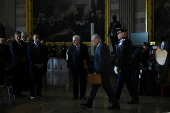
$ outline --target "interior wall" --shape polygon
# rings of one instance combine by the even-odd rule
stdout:
[[[145,32],[145,28],[146,24],[145,20],[146,14],[145,15],[146,11],[146,0],[135,0],[134,3],[135,1],[134,5],[135,3],[134,11],[135,9],[135,20],[134,21],[135,23],[134,26],[135,24],[134,28],[134,32]]]
[[[0,24],[1,22],[5,29],[5,36],[6,36],[5,38],[7,39],[11,37],[16,29],[16,24],[15,19],[16,21],[15,14],[15,0],[0,0]]]
[[[15,4],[16,8],[16,12],[15,10],[16,16],[16,31],[26,32],[26,5],[25,0],[16,0],[16,6]]]
[[[145,32],[145,16],[146,16],[145,14],[146,10],[145,12],[146,8],[146,0],[134,0],[133,6],[134,16],[133,14],[134,20],[133,22],[134,24],[133,32]],[[117,14],[117,18],[118,22],[120,19],[120,15],[119,17],[120,11],[120,7],[118,6],[124,5],[120,3],[120,0],[111,0],[110,15],[111,15],[110,17],[115,14],[116,16]],[[126,5],[128,9],[128,7],[130,6]],[[109,19],[112,21],[112,18]],[[125,1],[127,0],[123,0]]]

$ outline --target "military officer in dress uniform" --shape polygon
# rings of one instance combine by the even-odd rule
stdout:
[[[117,53],[117,58],[116,58],[114,70],[117,75],[118,73],[118,78],[116,83],[116,87],[115,91],[117,99],[119,100],[120,98],[121,93],[124,83],[126,83],[127,88],[132,99],[132,100],[127,103],[128,104],[135,104],[139,102],[139,99],[133,83],[132,80],[131,74],[132,66],[131,55],[132,57],[132,44],[131,39],[130,41],[127,37],[127,34],[126,29],[119,29],[118,33],[117,37],[118,35],[119,44],[118,42]]]

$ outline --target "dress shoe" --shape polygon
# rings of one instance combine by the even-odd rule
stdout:
[[[134,100],[136,101],[132,100],[130,101],[128,101],[127,104],[138,104],[139,102],[139,100]]]
[[[86,103],[82,103],[79,105],[85,106],[91,108],[93,108],[91,107],[93,106]]]
[[[17,95],[13,95],[13,98],[19,98],[21,96]]]
[[[78,99],[78,97],[73,97],[73,101],[74,100]]]
[[[79,99],[86,100],[86,97],[82,97]]]
[[[120,106],[116,106],[110,105],[112,106],[108,106],[107,109],[120,109]]]
[[[35,99],[37,97],[33,96],[30,96],[31,99]]]

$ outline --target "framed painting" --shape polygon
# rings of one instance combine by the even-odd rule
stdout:
[[[72,41],[72,36],[76,35],[80,35],[81,37],[82,42],[88,44],[86,45],[91,46],[91,32],[90,23],[94,23],[94,32],[95,34],[99,34],[108,45],[109,43],[109,38],[105,39],[106,32],[108,32],[108,27],[110,23],[110,0],[85,0],[87,1],[81,0],[42,0],[26,0],[26,31],[28,35],[39,34],[40,38],[41,39],[46,41],[47,42],[55,42],[60,45],[61,45],[64,40],[68,46]]]
[[[146,0],[146,32],[149,32],[149,41],[152,42],[156,42],[158,44],[162,41],[166,40],[166,39],[170,38],[170,26],[169,28],[170,24],[170,1],[168,0]]]

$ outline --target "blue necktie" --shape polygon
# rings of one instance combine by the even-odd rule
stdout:
[[[36,44],[37,49],[39,52],[39,44],[40,43]]]
[[[77,55],[79,58],[79,49],[77,45],[76,49],[77,47]]]

